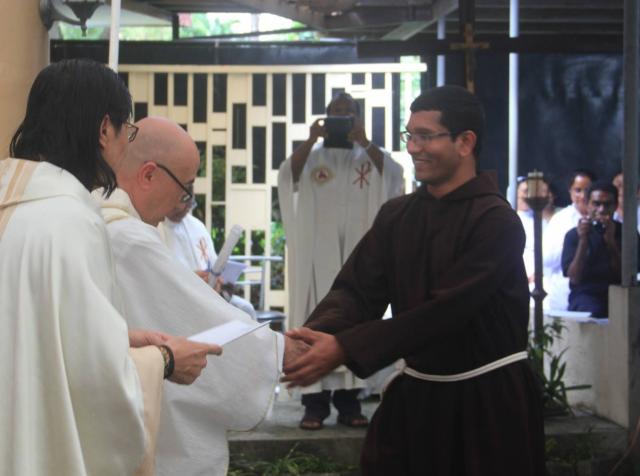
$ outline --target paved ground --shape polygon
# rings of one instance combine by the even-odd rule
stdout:
[[[252,431],[248,432],[230,432],[229,441],[232,462],[236,458],[241,460],[260,461],[272,461],[285,456],[294,448],[299,451],[315,455],[328,461],[354,467],[359,466],[359,457],[366,432],[365,428],[352,428],[336,423],[337,412],[333,408],[333,413],[324,422],[325,426],[322,430],[314,431],[300,429],[298,425],[303,413],[299,400],[276,401],[272,414],[262,424]],[[364,401],[362,411],[370,419],[378,405],[378,401]]]
[[[298,425],[303,414],[302,406],[296,399],[287,401],[277,401],[271,414],[261,425],[251,432],[232,432],[229,436],[229,441],[253,441],[271,438],[278,439],[330,439],[338,437],[363,437],[367,429],[355,429],[336,423],[337,411],[332,408],[332,413],[324,422],[325,426],[322,430],[312,431],[300,429]],[[379,402],[371,399],[363,402],[362,408],[365,415],[371,418]]]

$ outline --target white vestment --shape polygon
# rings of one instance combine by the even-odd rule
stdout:
[[[141,464],[145,450],[145,437],[143,396],[134,362],[130,357],[127,325],[114,305],[113,267],[106,228],[96,203],[78,180],[67,172],[49,163],[7,159],[0,162],[0,316],[2,322],[0,372],[2,387],[0,411],[0,474],[8,476],[31,475],[132,475]],[[157,396],[161,388],[163,359],[155,347],[137,355],[151,366]]]
[[[524,211],[520,210],[517,213],[522,223],[525,233],[526,239],[525,248],[523,254],[523,259],[525,266],[527,276],[531,276],[535,273],[534,240],[534,214],[532,210],[528,210]],[[543,238],[549,221],[543,217],[542,222],[542,236]]]
[[[290,157],[280,166],[278,178],[279,201],[286,235],[288,268],[289,327],[302,326],[312,311],[329,290],[337,274],[355,246],[370,227],[381,205],[389,199],[400,195],[403,191],[403,169],[385,150],[382,176],[378,171],[365,150],[356,143],[352,149],[323,148],[322,144],[314,144],[298,181],[294,184]],[[322,389],[347,389],[365,386],[342,366],[319,383],[303,389],[304,393],[318,392]]]
[[[543,238],[544,289],[547,293],[544,304],[545,309],[564,310],[568,309],[569,283],[569,279],[563,276],[561,260],[564,241],[565,236],[568,231],[577,226],[579,221],[582,216],[574,205],[571,204],[553,215],[546,228]]]
[[[210,357],[208,365],[196,382],[190,386],[166,385],[157,446],[156,469],[159,476],[223,475],[227,473],[228,459],[227,430],[249,430],[261,422],[270,408],[281,371],[284,346],[283,336],[265,328],[225,345],[222,357]],[[253,322],[247,314],[229,304],[190,269],[175,259],[163,242],[157,229],[141,221],[126,192],[117,189],[108,200],[102,202],[102,211],[113,248],[117,283],[123,299],[129,326],[152,329],[175,335],[189,336],[230,320]]]
[[[210,270],[217,258],[211,237],[203,223],[188,213],[180,222],[176,223],[167,218],[157,226],[162,238],[175,257],[185,265],[194,271],[201,271]],[[248,314],[253,320],[257,319],[255,310],[252,304],[239,296],[233,295],[229,302]]]
[[[640,232],[640,206],[639,204],[636,210],[637,218],[637,228],[639,234]],[[624,221],[616,211],[613,215],[613,219],[622,223]]]

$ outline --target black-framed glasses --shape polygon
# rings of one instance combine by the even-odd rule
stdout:
[[[438,138],[455,135],[451,132],[425,133],[412,133],[405,131],[400,134],[401,141],[405,143],[413,142],[416,146],[420,147]]]
[[[185,193],[180,199],[180,203],[186,203],[192,200],[194,197],[192,186],[188,187],[184,186],[176,176],[165,166],[161,164],[156,163],[157,167],[158,167],[167,173],[174,181]]]
[[[124,124],[127,134],[128,142],[133,142],[135,139],[137,135],[139,128],[139,127],[127,121]]]

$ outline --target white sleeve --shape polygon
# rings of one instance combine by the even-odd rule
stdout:
[[[154,229],[134,220],[122,220],[109,224],[116,264],[116,275],[130,325],[164,332],[174,335],[190,336],[231,320],[239,320],[256,325],[246,313],[230,305],[194,273],[175,259],[161,241]],[[190,407],[183,410],[188,413],[200,407],[205,421],[213,420],[229,429],[241,430],[253,427],[264,417],[271,403],[275,387],[278,383],[281,359],[278,352],[278,337],[270,329],[264,328],[226,345],[222,357],[209,357],[209,364],[195,385],[180,389],[181,399],[191,400]],[[167,400],[173,397],[167,388]]]
[[[561,211],[553,217],[551,219],[543,234],[543,261],[544,267],[550,270],[559,271],[561,268],[561,259],[564,242],[564,238],[566,233],[564,230],[565,226],[563,222],[565,218],[564,215],[560,215]]]

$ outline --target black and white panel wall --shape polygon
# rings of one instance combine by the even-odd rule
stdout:
[[[348,92],[359,102],[368,137],[394,154],[394,158],[403,163],[409,180],[411,175],[411,166],[407,156],[400,149],[401,120],[413,93],[401,87],[401,78],[409,78],[404,84],[411,84],[411,79],[425,70],[425,64],[379,64],[307,65],[282,66],[240,65],[217,66],[147,65],[121,65],[121,74],[126,77],[134,102],[134,117],[139,119],[148,115],[168,117],[184,127],[196,142],[201,154],[201,162],[195,187],[198,204],[197,212],[213,232],[219,246],[230,227],[237,223],[245,228],[244,253],[248,255],[259,251],[265,254],[279,254],[281,250],[275,250],[272,222],[273,218],[279,216],[276,191],[278,167],[308,135],[310,123],[326,114],[326,107],[332,96],[340,91]],[[270,281],[268,275],[267,282],[282,282],[266,290],[266,307],[286,308],[286,288],[283,279]],[[255,248],[257,239],[264,243],[263,248]]]

